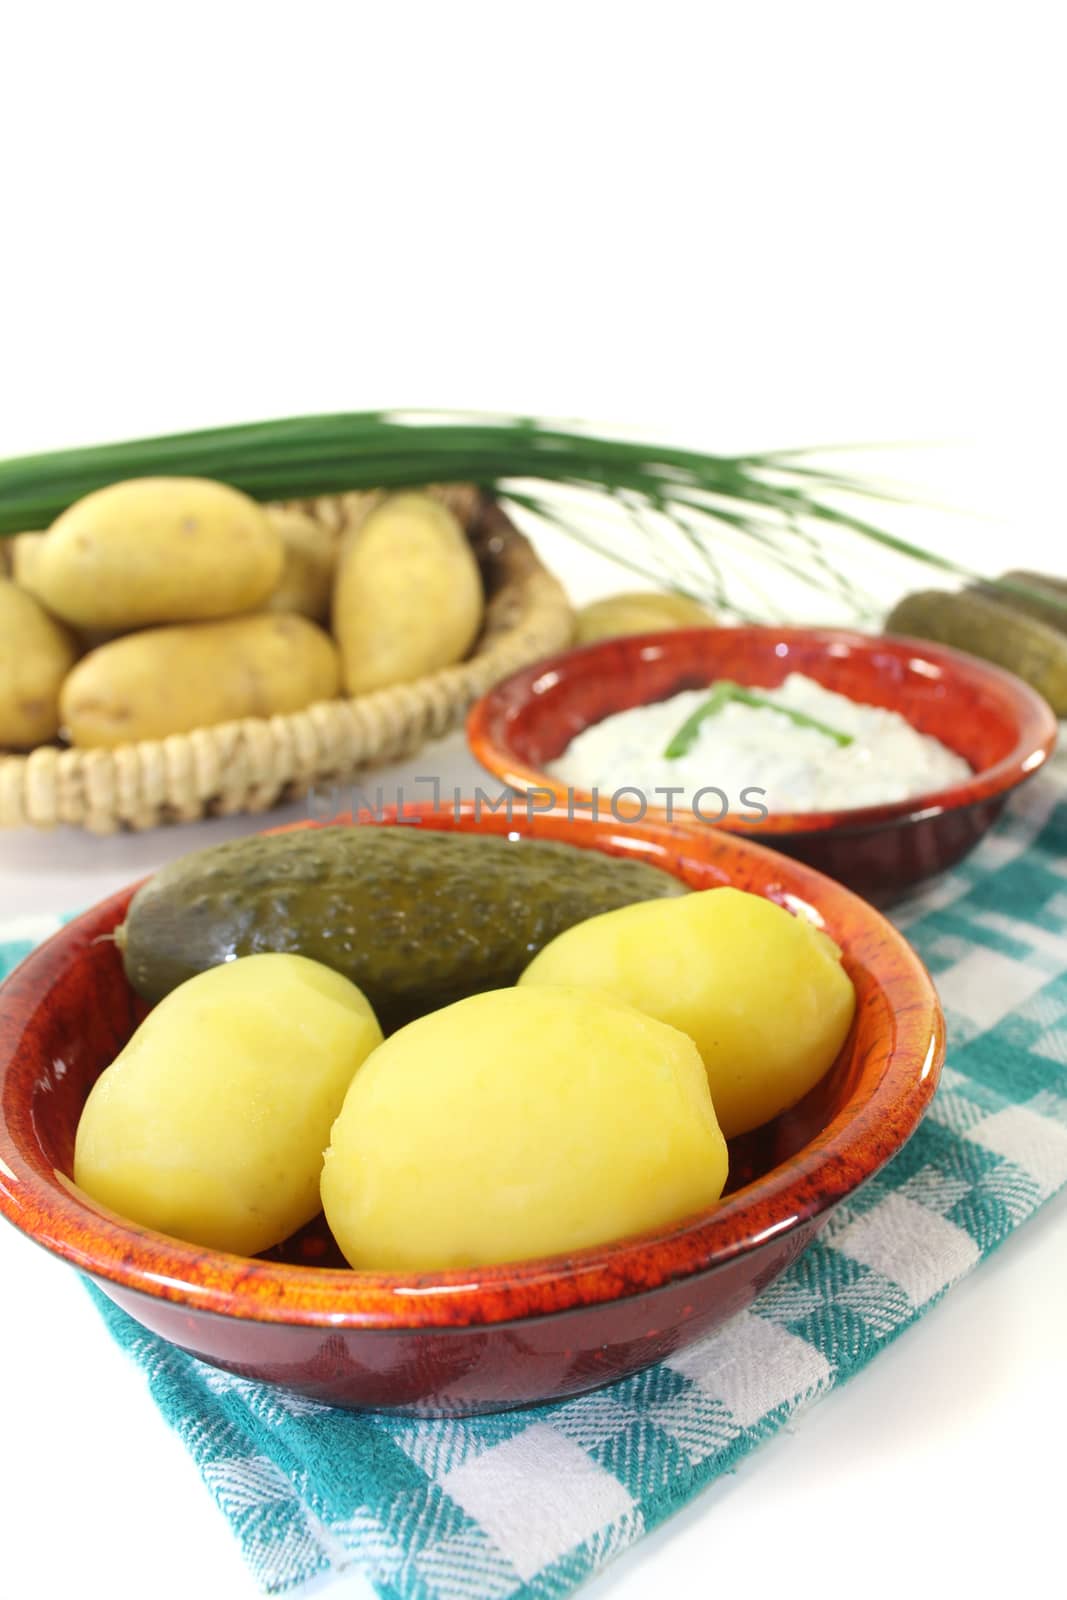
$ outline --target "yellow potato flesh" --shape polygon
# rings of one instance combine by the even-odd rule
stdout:
[[[322,1152],[353,1075],[382,1038],[375,1016],[360,990],[340,975],[302,956],[261,953],[206,971],[177,988],[153,1010],[89,1094],[76,1134],[74,1181],[99,1203],[135,1222],[196,1244],[246,1256],[282,1241],[318,1213]]]
[[[853,985],[841,965],[839,948],[818,928],[758,895],[725,886],[669,900],[637,904],[598,916],[563,932],[536,956],[520,979],[520,987],[579,983],[610,995],[680,1029],[694,1040],[703,1058],[718,1120],[728,1138],[757,1127],[800,1100],[831,1066],[848,1033],[855,1002]]]
[[[321,1195],[328,1223],[347,1260],[356,1268],[414,1270],[472,1266],[570,1251],[667,1224],[711,1206],[720,1195],[728,1171],[725,1143],[717,1126],[700,1057],[691,1041],[672,1028],[583,990],[499,990],[461,1001],[404,1027],[374,1053],[353,1080],[327,1149]]]

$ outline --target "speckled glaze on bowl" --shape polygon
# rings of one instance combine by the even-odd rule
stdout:
[[[567,787],[543,771],[584,728],[616,712],[665,699],[724,677],[754,688],[777,687],[790,672],[798,672],[851,699],[896,710],[921,732],[933,736],[968,760],[975,775],[956,786],[892,804],[816,813],[777,814],[757,823],[733,815],[716,824],[701,822],[690,813],[675,813],[675,820],[739,832],[817,868],[879,904],[886,904],[962,859],[996,820],[1011,790],[1036,773],[1055,746],[1058,723],[1045,701],[1018,678],[976,658],[924,641],[827,629],[747,627],[692,629],[606,640],[544,660],[501,682],[471,709],[466,727],[470,749],[487,770],[518,791],[540,788],[565,803]],[[665,811],[648,806],[646,817],[670,821]],[[579,790],[573,800],[581,805],[591,798]]]
[[[71,1182],[74,1133],[88,1091],[144,1013],[126,983],[110,932],[123,917],[132,890],[121,892],[75,920],[28,957],[0,989],[0,1209],[15,1225],[91,1277],[135,1319],[188,1352],[229,1370],[347,1407],[397,1408],[424,1415],[454,1415],[512,1407],[574,1394],[626,1375],[693,1341],[741,1309],[799,1255],[839,1202],[890,1159],[912,1133],[934,1091],[943,1058],[943,1024],[932,981],[906,943],[870,906],[817,873],[720,830],[570,821],[565,814],[481,814],[468,802],[456,810],[410,809],[425,827],[558,839],[659,865],[697,889],[734,883],[818,920],[841,945],[858,994],[857,1021],[836,1065],[798,1107],[732,1145],[730,1192],[716,1208],[662,1231],[559,1257],[482,1269],[415,1275],[359,1273],[342,1268],[320,1220],[267,1258],[246,1259],[201,1249],[133,1225],[94,1205]]]

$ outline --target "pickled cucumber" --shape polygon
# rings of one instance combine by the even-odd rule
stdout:
[[[885,631],[935,641],[975,655],[1015,673],[1045,698],[1058,717],[1067,716],[1067,637],[1046,623],[1015,610],[1009,603],[972,590],[967,592],[921,591],[907,596],[896,605],[886,621]]]
[[[675,877],[655,867],[552,841],[368,825],[342,826],[241,839],[194,853],[161,869],[134,897],[118,937],[129,982],[142,997],[155,1002],[194,974],[240,956],[271,950],[306,955],[346,975],[365,993],[386,1031],[468,995],[513,984],[535,954],[560,932],[591,916],[634,902],[687,892]]]
[[[1022,613],[1045,623],[1063,634],[1067,634],[1067,580],[1027,570],[1014,570],[1004,574],[997,582],[1012,585],[1012,590],[997,589],[990,585],[979,585],[979,592],[1010,607],[1014,611]],[[1020,587],[1031,591],[1025,595],[1015,591]]]

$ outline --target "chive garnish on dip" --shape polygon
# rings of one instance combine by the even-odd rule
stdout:
[[[829,737],[840,747],[847,747],[854,742],[853,736],[842,732],[803,712],[783,705],[730,680],[721,680],[715,684],[711,694],[685,721],[672,737],[663,752],[665,759],[676,759],[686,754],[692,746],[704,721],[718,714],[732,701],[756,708],[770,709],[792,720],[795,725],[810,728]]]

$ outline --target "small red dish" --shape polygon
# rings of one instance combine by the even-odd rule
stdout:
[[[728,678],[754,688],[774,687],[796,671],[851,699],[897,711],[922,733],[936,738],[969,761],[974,776],[955,787],[890,804],[818,813],[776,814],[757,822],[731,814],[712,824],[676,809],[672,820],[742,832],[841,881],[881,905],[957,863],[974,847],[1002,810],[1009,792],[1037,771],[1055,746],[1058,724],[1045,701],[1014,675],[958,651],[917,640],[826,629],[750,626],[679,631],[611,639],[540,661],[498,684],[472,708],[467,725],[468,743],[478,762],[507,785],[519,791],[540,790],[562,805],[568,802],[567,787],[544,772],[580,731],[612,714]],[[650,820],[671,820],[666,811],[648,805],[643,815]],[[574,790],[570,805],[588,807],[592,796]]]
[[[422,827],[555,839],[651,862],[699,889],[732,883],[817,920],[840,945],[859,998],[853,1031],[834,1067],[799,1106],[732,1145],[728,1195],[714,1208],[670,1228],[561,1257],[474,1270],[408,1275],[353,1272],[342,1267],[321,1221],[266,1258],[248,1259],[207,1251],[126,1222],[92,1203],[71,1181],[74,1132],[91,1085],[127,1040],[143,1011],[128,987],[111,932],[123,918],[132,890],[122,891],[69,924],[28,957],[0,989],[0,1211],[41,1245],[84,1272],[140,1323],[204,1361],[338,1405],[449,1415],[508,1408],[575,1394],[631,1373],[692,1342],[741,1309],[799,1255],[839,1203],[891,1158],[913,1132],[935,1089],[944,1053],[942,1018],[932,982],[908,944],[869,905],[811,870],[725,832],[651,824],[614,826],[554,813],[481,815],[468,801],[455,810],[411,809]]]

